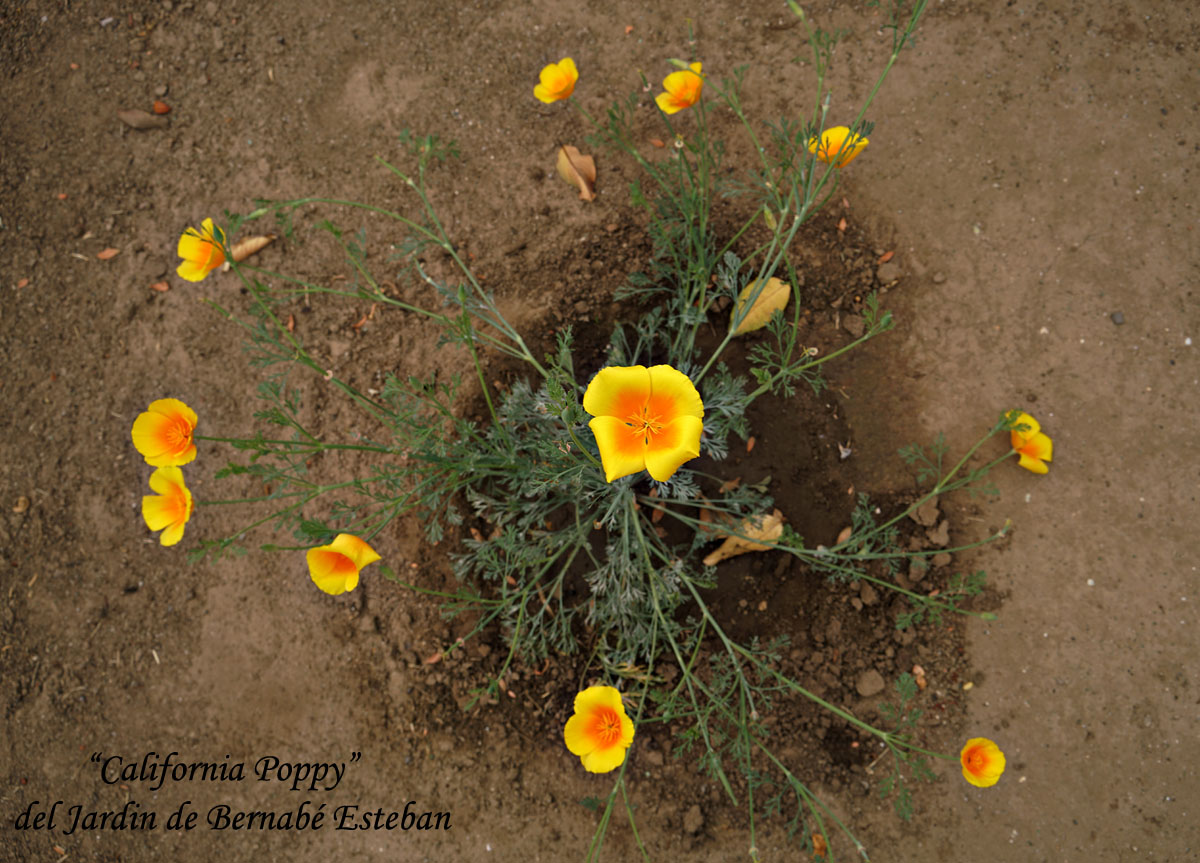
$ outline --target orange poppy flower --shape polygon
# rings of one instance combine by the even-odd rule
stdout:
[[[690,107],[699,101],[703,87],[702,64],[698,62],[689,65],[689,69],[685,70],[681,69],[668,75],[663,81],[664,93],[660,93],[656,98],[656,103],[663,112],[669,115]]]
[[[592,686],[576,695],[574,702],[574,714],[568,720],[564,728],[564,740],[569,752],[580,757],[585,770],[595,773],[607,773],[622,765],[634,736],[634,725],[625,712],[620,692],[612,686]]]
[[[178,466],[186,464],[194,460],[197,450],[193,442],[193,432],[198,420],[196,413],[183,402],[172,398],[156,400],[149,405],[148,411],[142,413],[136,418],[131,431],[132,440],[137,450],[151,466]]]
[[[176,253],[185,260],[177,269],[177,274],[183,279],[194,282],[202,281],[210,272],[225,262],[224,246],[226,241],[224,232],[219,227],[214,227],[212,219],[204,219],[201,230],[190,227],[181,235]]]
[[[149,487],[158,494],[142,496],[142,515],[151,532],[161,530],[160,543],[164,546],[176,545],[183,536],[185,524],[189,519],[194,507],[193,499],[184,482],[182,472],[177,466],[158,467],[149,477]]]
[[[548,104],[568,98],[573,92],[574,86],[578,79],[578,71],[572,58],[567,57],[556,63],[547,64],[540,72],[540,82],[534,87],[534,94],[537,99]]]
[[[967,741],[960,754],[963,776],[971,784],[978,787],[989,787],[995,785],[1005,770],[1006,762],[1005,756],[994,742],[986,738],[973,738]]]
[[[850,129],[845,126],[838,126],[826,130],[822,133],[819,145],[815,136],[810,139],[808,149],[810,153],[814,153],[821,161],[839,168],[847,166],[869,143],[869,139],[857,134],[850,138]]]
[[[654,480],[667,481],[683,463],[699,455],[704,412],[701,398],[688,376],[668,365],[640,366],[606,367],[595,375],[584,394],[583,407],[593,418],[589,424],[597,442],[607,482],[647,469]]]
[[[1014,428],[1011,432],[1011,445],[1019,455],[1019,465],[1032,472],[1040,474],[1048,473],[1048,467],[1046,463],[1052,461],[1052,441],[1050,437],[1041,432],[1039,422],[1028,414],[1021,411],[1016,421],[1018,425],[1028,426],[1028,430],[1019,430]]]
[[[332,543],[307,550],[306,557],[310,575],[315,584],[324,592],[335,595],[353,590],[358,584],[361,569],[382,558],[366,542],[356,536],[342,533],[336,536]]]

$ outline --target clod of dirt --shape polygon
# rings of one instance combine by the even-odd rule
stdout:
[[[865,321],[861,316],[855,315],[847,315],[842,320],[842,327],[855,338],[861,337],[865,331]]]
[[[856,684],[856,688],[859,694],[864,697],[871,697],[880,693],[885,687],[885,682],[882,676],[879,672],[872,669],[865,672],[859,677]]]
[[[125,109],[117,112],[118,118],[127,125],[137,130],[164,129],[169,127],[169,119],[164,116],[157,116],[142,110],[134,109]]]
[[[899,264],[894,261],[889,261],[880,265],[876,271],[876,278],[879,283],[883,285],[889,285],[898,280],[902,274]]]
[[[859,597],[864,605],[869,606],[876,604],[879,601],[877,592],[869,582],[861,581],[859,585]]]
[[[926,535],[929,541],[935,546],[944,547],[949,543],[949,520],[943,519],[935,530],[927,530]]]
[[[939,515],[939,511],[936,498],[931,498],[924,503],[910,516],[919,524],[926,527],[933,527],[937,522]]]
[[[693,804],[685,814],[683,824],[685,831],[690,834],[695,834],[699,832],[703,826],[704,821],[701,809],[698,804]]]
[[[942,552],[933,556],[931,563],[936,568],[944,567],[949,565],[952,559],[951,555],[946,552]]]
[[[1123,325],[1125,322],[1124,315],[1120,312],[1115,312],[1110,315],[1112,322],[1116,325]]]

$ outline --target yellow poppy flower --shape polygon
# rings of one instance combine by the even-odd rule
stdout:
[[[158,494],[142,496],[142,515],[151,532],[161,530],[160,543],[164,546],[176,545],[182,538],[185,525],[189,519],[194,507],[192,495],[185,485],[182,472],[177,466],[158,467],[149,478],[149,487]]]
[[[870,143],[868,138],[856,134],[847,142],[851,130],[845,126],[838,126],[826,130],[822,133],[819,145],[815,136],[810,139],[808,149],[810,153],[814,153],[821,161],[839,168],[847,166]]]
[[[574,715],[569,718],[564,728],[564,740],[569,752],[580,757],[585,770],[595,773],[605,773],[617,768],[623,763],[634,736],[634,725],[625,712],[619,691],[611,686],[592,686],[576,695],[574,702]]]
[[[1049,471],[1046,462],[1052,461],[1052,441],[1050,437],[1041,432],[1039,422],[1028,414],[1021,412],[1016,424],[1028,426],[1028,429],[1023,431],[1015,429],[1011,430],[1011,445],[1020,456],[1019,465],[1034,473],[1045,474]]]
[[[198,420],[196,413],[183,402],[173,398],[154,400],[146,412],[139,414],[132,427],[131,433],[133,444],[149,465],[159,467],[184,465],[194,460],[197,450],[193,442],[193,432]]]
[[[567,57],[556,63],[549,64],[540,71],[540,83],[534,87],[534,96],[541,101],[548,104],[568,98],[573,92],[574,86],[578,79],[578,71],[572,58]]]
[[[978,787],[989,787],[995,785],[1005,770],[1006,762],[1005,756],[994,742],[986,738],[973,738],[967,741],[960,754],[963,776],[971,784]]]
[[[207,274],[224,263],[225,234],[220,228],[214,227],[212,219],[204,219],[201,231],[190,227],[181,235],[176,253],[185,260],[177,269],[177,274],[183,279],[194,282],[202,281]]]
[[[688,377],[669,365],[640,366],[606,367],[595,375],[584,394],[583,407],[593,418],[589,424],[597,442],[607,482],[647,469],[654,479],[661,482],[669,479],[683,463],[699,455],[704,412],[701,397]]]
[[[315,584],[324,592],[335,595],[353,590],[358,585],[361,568],[382,559],[366,542],[356,536],[342,533],[336,536],[332,543],[307,550],[306,557],[310,575]]]
[[[703,85],[702,66],[701,62],[691,63],[688,70],[679,70],[668,75],[663,81],[664,93],[660,93],[656,98],[656,102],[661,110],[669,115],[690,107],[699,101]]]

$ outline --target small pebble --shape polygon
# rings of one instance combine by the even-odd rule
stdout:
[[[1110,315],[1112,322],[1116,325],[1123,325],[1125,321],[1122,312],[1115,312]]]
[[[155,95],[159,97],[163,97],[167,95],[168,91],[168,85],[163,84],[156,87],[154,91]]]

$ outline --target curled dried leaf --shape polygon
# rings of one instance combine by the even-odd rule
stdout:
[[[275,234],[266,234],[247,238],[240,241],[231,248],[231,256],[235,262],[240,262],[264,248],[277,238]]]
[[[166,128],[170,125],[168,118],[164,116],[157,116],[138,109],[125,109],[117,112],[118,118],[127,125],[137,130],[147,130],[159,128]]]
[[[771,547],[758,541],[773,542],[782,536],[785,518],[779,509],[775,509],[770,515],[757,516],[743,520],[736,530],[737,535],[728,536],[721,546],[704,558],[703,562],[704,566],[713,566],[723,560],[751,551],[766,550]]]
[[[579,189],[581,200],[590,201],[595,199],[596,168],[594,158],[589,155],[582,155],[578,149],[569,145],[559,147],[556,168],[557,172],[563,180]]]
[[[101,260],[109,260],[115,257],[120,253],[119,249],[110,247],[103,250],[97,254],[97,258]]]
[[[732,334],[737,335],[762,328],[768,323],[776,311],[780,311],[786,307],[791,295],[791,286],[776,278],[770,278],[762,289],[751,306],[746,310],[747,305],[758,284],[757,280],[751,282],[742,290],[732,313],[730,323]],[[735,324],[739,316],[744,314],[739,323]]]

